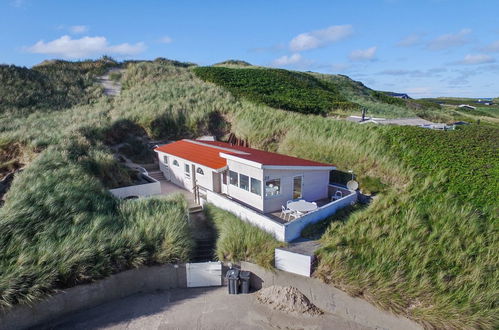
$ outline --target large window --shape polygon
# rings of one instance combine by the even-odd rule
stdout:
[[[188,164],[184,164],[184,168],[185,176],[188,178],[190,178],[190,165]]]
[[[231,185],[238,186],[238,173],[231,171],[229,171],[229,182]]]
[[[168,156],[166,155],[163,156],[163,161],[166,166],[168,166]]]
[[[253,178],[251,178],[251,192],[258,195],[259,196],[261,196],[261,181],[257,179]]]
[[[241,174],[240,175],[240,186],[238,186],[242,189],[249,191],[249,177],[245,175]]]
[[[274,179],[266,181],[265,186],[265,196],[267,197],[280,195],[281,191],[280,186],[280,179]]]

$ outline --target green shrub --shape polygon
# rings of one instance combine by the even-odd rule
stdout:
[[[272,235],[255,226],[248,223],[238,218],[233,214],[210,205],[206,205],[205,210],[205,214],[214,224],[218,233],[216,252],[217,258],[222,261],[228,261],[232,262],[247,261],[253,262],[265,268],[272,268],[274,259],[274,249],[284,245],[277,241]]]
[[[357,106],[342,97],[340,93],[331,85],[327,82],[318,79],[309,74],[278,69],[256,68],[241,69],[222,67],[197,67],[192,70],[203,80],[217,84],[226,88],[235,95],[244,97],[254,102],[265,104],[272,107],[309,114],[327,114],[335,109],[352,108]]]
[[[359,187],[363,194],[372,195],[379,193],[386,189],[387,186],[381,182],[380,178],[379,178],[368,176],[361,176],[359,179]]]

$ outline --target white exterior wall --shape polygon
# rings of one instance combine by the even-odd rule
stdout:
[[[280,210],[283,205],[285,206],[287,201],[292,199],[293,195],[293,178],[296,176],[303,176],[302,183],[302,198],[308,201],[314,201],[329,197],[328,196],[329,174],[330,170],[292,170],[270,169],[263,169],[265,180],[277,179],[281,179],[281,194],[276,196],[269,196],[264,198],[264,213],[272,212]]]
[[[278,241],[288,242],[292,241],[300,237],[302,229],[309,224],[316,222],[326,218],[342,208],[356,202],[357,196],[355,192],[338,200],[327,204],[295,220],[283,224],[275,221],[261,213],[260,213],[224,196],[208,190],[206,193],[206,202],[210,203],[218,207],[234,214],[241,219],[246,221],[274,235]]]
[[[206,198],[206,202],[213,204],[217,207],[232,213],[241,219],[246,221],[272,234],[278,241],[285,241],[285,226],[275,221],[256,211],[244,206],[239,203],[221,195],[207,190]]]
[[[193,186],[193,178],[197,179],[197,184],[209,190],[213,190],[213,169],[192,162],[173,155],[168,154],[161,152],[157,152],[160,166],[160,169],[168,180],[177,185],[186,189],[187,190],[192,192]],[[185,164],[188,164],[190,169],[190,178],[186,177],[184,168]],[[201,175],[196,172],[197,168],[201,168],[205,175]],[[168,169],[164,162],[164,158],[165,154],[168,158]],[[178,160],[179,166],[172,165],[174,160]],[[194,174],[192,170],[192,165],[194,165]]]
[[[320,207],[316,210],[285,224],[285,241],[289,242],[301,236],[301,232],[308,224],[315,223],[328,217],[332,215],[340,209],[357,202],[357,195],[355,192],[351,192],[349,195]]]
[[[156,182],[142,184],[112,189],[109,190],[110,193],[116,197],[121,198],[126,198],[131,196],[146,197],[162,194],[161,193],[160,181],[154,181]]]
[[[249,180],[251,186],[251,177],[260,180],[261,184],[260,190],[262,193],[260,196],[251,192],[251,188],[247,191],[236,186],[230,184],[230,179],[228,171],[227,174],[227,189],[226,194],[251,206],[263,212],[263,196],[264,192],[263,185],[263,170],[259,168],[244,164],[228,159],[227,162],[228,169],[237,173],[246,175],[250,178]],[[241,182],[238,176],[238,184]]]
[[[282,270],[288,272],[304,276],[311,277],[312,265],[314,258],[313,256],[306,255],[293,252],[282,249],[276,248],[275,251],[275,265],[276,269]]]

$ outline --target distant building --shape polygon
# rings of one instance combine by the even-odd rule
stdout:
[[[391,119],[383,118],[365,117],[364,121],[361,116],[350,116],[346,118],[347,121],[354,122],[361,124],[366,124],[371,123],[381,125],[387,125],[410,126],[415,126],[420,127],[437,130],[450,130],[454,129],[454,125],[450,125],[435,123],[429,121],[418,117],[408,118],[401,118]]]
[[[404,99],[410,99],[412,98],[407,95],[408,94],[402,93],[386,92],[387,95],[397,98]]]
[[[466,104],[462,104],[457,107],[460,108],[468,110],[476,110],[476,107]]]
[[[490,99],[479,99],[475,102],[477,103],[489,106],[493,104],[492,100]]]

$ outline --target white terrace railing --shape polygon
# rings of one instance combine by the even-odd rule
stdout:
[[[206,201],[202,200],[234,214],[241,219],[253,224],[274,235],[277,240],[285,242],[289,242],[299,238],[303,229],[309,224],[317,222],[331,216],[339,210],[349,205],[355,204],[357,200],[357,193],[343,188],[334,186],[335,187],[342,190],[343,196],[339,199],[328,203],[298,218],[286,223],[281,223],[265,215],[223,195],[207,190],[206,193]]]

